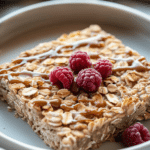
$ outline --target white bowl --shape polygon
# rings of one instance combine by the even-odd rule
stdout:
[[[8,15],[0,19],[0,64],[9,61],[14,58],[22,51],[32,48],[41,42],[46,42],[56,38],[62,34],[70,31],[82,29],[89,26],[91,24],[99,24],[103,29],[112,34],[123,41],[123,43],[138,51],[142,55],[146,56],[146,57],[150,62],[150,55],[149,51],[150,45],[150,17],[143,13],[125,6],[109,2],[100,1],[88,2],[83,1],[77,2],[72,1],[70,2],[65,1],[65,2],[56,1],[54,2],[46,2],[40,3],[26,7]],[[0,146],[9,150],[21,150],[19,149],[25,150],[29,149],[38,150],[49,149],[44,143],[32,130],[28,124],[20,119],[18,119],[13,116],[14,114],[7,111],[7,106],[4,102],[0,102]],[[109,149],[114,150],[118,149],[123,148],[120,143],[112,142],[105,142],[98,150],[107,150]],[[148,150],[150,149],[150,141],[130,148],[126,150],[139,150],[143,149]],[[143,121],[144,125],[145,125],[150,129],[149,125],[150,121]]]

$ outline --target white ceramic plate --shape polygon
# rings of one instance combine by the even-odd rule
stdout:
[[[58,1],[54,2],[46,2],[33,5],[24,8],[20,10],[10,14],[1,19],[0,20],[0,64],[9,61],[17,56],[22,51],[32,48],[38,44],[38,43],[45,42],[55,39],[64,33],[69,33],[70,31],[82,29],[89,26],[91,24],[99,24],[103,29],[121,39],[125,45],[127,45],[136,50],[141,54],[145,56],[150,62],[150,17],[143,13],[125,6],[120,5],[118,4],[101,1],[87,2],[61,2]],[[7,111],[7,106],[4,102],[0,102],[0,146],[8,150],[23,150],[32,149],[36,150],[49,149],[40,138],[35,134],[27,123],[23,121],[19,118],[18,119],[13,116],[14,114]],[[124,147],[119,143],[115,143],[105,142],[99,150],[114,150],[119,149]],[[148,150],[150,149],[150,142],[146,142],[146,143],[132,147],[131,146],[130,150],[139,150],[143,149]],[[145,121],[144,124],[150,129],[149,125],[150,121]]]

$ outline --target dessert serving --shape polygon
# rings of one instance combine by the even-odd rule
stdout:
[[[60,150],[85,150],[98,148],[101,144],[107,140],[114,141],[114,138],[121,132],[125,130],[123,135],[124,141],[126,141],[128,132],[134,128],[138,131],[142,130],[141,134],[146,130],[145,134],[147,137],[136,143],[141,143],[150,139],[148,132],[144,127],[139,124],[129,128],[134,122],[150,118],[150,82],[149,77],[150,63],[146,61],[146,58],[142,56],[137,52],[128,47],[124,46],[121,41],[112,35],[105,32],[97,25],[91,25],[91,26],[80,31],[75,31],[69,34],[65,34],[56,40],[47,43],[43,43],[32,49],[21,53],[17,58],[12,60],[11,62],[0,65],[0,99],[7,102],[10,107],[15,110],[17,115],[27,122],[46,144],[55,149]],[[135,144],[125,144],[128,145],[136,145],[135,142],[129,142]]]

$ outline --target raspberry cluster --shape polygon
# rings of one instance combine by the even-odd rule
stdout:
[[[72,54],[69,60],[69,65],[70,69],[66,67],[56,67],[50,74],[49,78],[52,83],[53,84],[60,85],[62,84],[64,88],[70,89],[74,80],[73,73],[72,74],[71,69],[75,74],[78,73],[76,80],[77,85],[81,88],[88,92],[95,92],[98,88],[100,85],[102,81],[102,78],[105,78],[112,74],[112,64],[107,60],[103,60],[99,59],[97,63],[92,66],[92,63],[90,62],[90,58],[88,54],[86,52],[78,51],[77,51],[73,54]]]
[[[125,130],[122,134],[122,141],[125,146],[132,146],[140,144],[150,140],[150,134],[147,128],[145,127],[140,123],[138,123],[134,124],[133,126],[131,126]]]

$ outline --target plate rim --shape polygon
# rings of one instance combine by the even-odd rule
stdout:
[[[9,144],[16,144],[16,146],[19,146],[21,148],[26,148],[26,150],[28,149],[29,150],[36,150],[34,149],[39,150],[47,150],[49,149],[40,148],[27,144],[19,141],[8,136],[1,132],[0,133],[0,138],[2,138],[2,140],[9,142],[11,143]]]
[[[130,13],[135,15],[143,19],[144,19],[150,23],[150,16],[146,14],[145,13],[125,5],[119,4],[112,2],[100,1],[94,0],[96,1],[89,0],[91,1],[86,1],[86,2],[82,0],[80,2],[78,1],[73,0],[73,1],[66,0],[64,1],[50,1],[42,2],[30,5],[23,8],[19,9],[16,11],[8,14],[1,18],[0,19],[0,25],[5,22],[14,17],[26,12],[31,11],[35,9],[38,9],[44,7],[48,7],[54,5],[64,5],[68,4],[72,5],[76,4],[93,5],[99,5],[103,6],[108,7],[122,11],[125,11],[126,13]],[[23,148],[30,149],[42,150],[46,150],[48,149],[40,148],[24,143],[10,137],[6,135],[1,132],[0,133],[0,138],[2,138],[7,141]],[[150,141],[148,141],[144,143],[139,145],[133,146],[129,148],[124,148],[119,150],[137,150],[143,148],[149,147],[150,145]]]
[[[135,9],[136,8],[131,8],[131,7],[120,4],[114,3],[115,2],[100,1],[96,1],[98,0],[94,1],[90,0],[86,2],[82,0],[80,2],[78,1],[73,0],[73,1],[66,0],[64,1],[50,1],[42,2],[30,5],[17,10],[4,16],[1,18],[0,19],[0,24],[18,15],[26,12],[32,10],[53,5],[59,5],[72,4],[70,5],[79,4],[91,4],[102,5],[106,7],[114,8],[115,9],[122,10],[128,13],[131,13],[138,16],[138,17],[143,18],[150,22],[150,16],[145,13]]]

